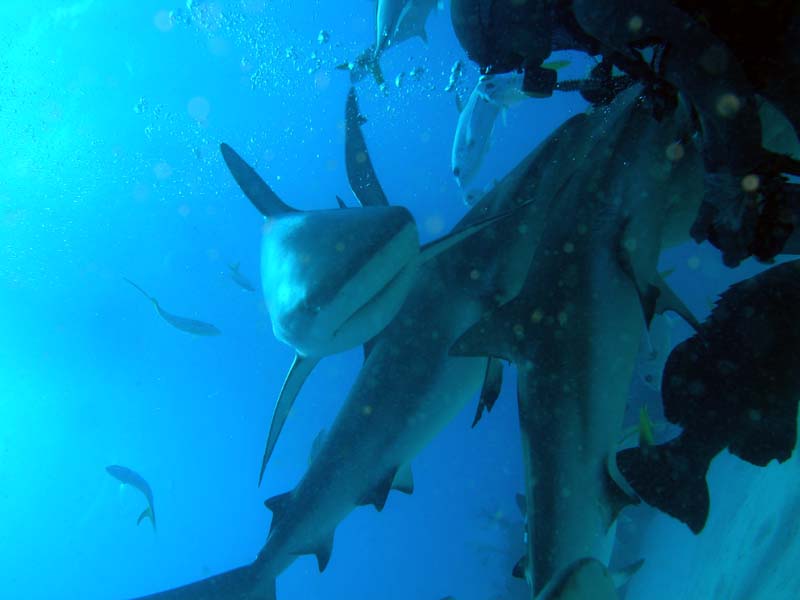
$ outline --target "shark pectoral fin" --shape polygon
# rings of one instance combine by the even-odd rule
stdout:
[[[323,427],[318,433],[314,439],[312,443],[308,459],[308,463],[309,465],[316,460],[324,441],[326,431]]]
[[[617,465],[615,453],[611,453],[607,456],[606,463],[606,479],[605,483],[606,495],[609,511],[609,522],[606,524],[608,528],[614,523],[622,509],[630,505],[638,505],[641,501],[634,490],[629,483],[621,473]]]
[[[329,535],[322,538],[319,542],[308,547],[304,547],[291,553],[299,556],[306,555],[315,555],[317,559],[319,572],[323,572],[328,564],[332,553],[334,537],[334,533],[332,530]]]
[[[707,520],[710,508],[710,493],[705,479],[710,460],[692,451],[687,451],[680,437],[663,444],[655,446],[629,448],[618,453],[616,459],[620,472],[644,502],[673,517],[684,523],[696,534],[701,532]]]
[[[698,320],[684,303],[664,280],[659,274],[654,284],[659,292],[656,300],[655,311],[660,314],[669,311],[674,312],[684,319],[696,332],[702,336],[701,326]]]
[[[272,512],[272,518],[270,526],[270,533],[282,520],[292,497],[292,492],[286,492],[272,497],[264,501],[264,506]]]
[[[320,357],[303,357],[297,353],[286,377],[274,409],[259,476],[259,485],[261,484],[266,466],[276,445],[278,438],[296,398],[305,381],[319,361]]]
[[[615,569],[610,572],[611,577],[615,587],[618,589],[626,585],[645,563],[645,559],[639,559],[633,563],[620,569]]]
[[[398,469],[392,483],[392,489],[396,490],[409,495],[413,493],[414,487],[413,475],[410,464],[406,464]]]
[[[523,555],[517,562],[514,566],[512,570],[512,576],[516,578],[522,579],[526,579],[526,573],[528,566],[528,559],[527,555]]]
[[[581,600],[585,599],[600,600],[619,600],[612,577],[605,566],[594,558],[585,557],[575,561],[554,575],[542,591],[536,596],[536,600]]]
[[[522,517],[527,517],[527,504],[525,495],[521,493],[515,493],[515,501],[518,509]]]
[[[517,208],[493,217],[488,218],[462,228],[445,235],[438,239],[420,246],[420,251],[419,262],[423,263],[452,248],[463,241],[478,233],[487,227],[508,218],[518,210]]]
[[[472,425],[473,429],[479,421],[485,409],[487,413],[491,411],[499,395],[502,386],[503,372],[503,363],[498,359],[494,358],[490,358],[487,363],[484,379],[476,412]]]
[[[138,517],[136,522],[137,526],[146,518],[150,519],[155,531],[156,527],[155,517],[153,512],[152,507],[149,506],[143,510]]]
[[[266,217],[272,217],[280,214],[298,211],[284,203],[248,163],[243,160],[229,145],[222,143],[220,149],[224,160],[233,177],[245,195],[262,215]]]

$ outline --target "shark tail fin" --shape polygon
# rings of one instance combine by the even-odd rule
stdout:
[[[604,565],[594,558],[585,557],[577,560],[558,572],[539,593],[535,596],[536,600],[567,600],[575,598],[590,598],[594,600],[618,600],[619,596],[616,590],[613,578]]]
[[[700,533],[706,522],[710,507],[709,489],[705,480],[711,457],[693,451],[679,438],[661,445],[629,448],[617,453],[616,460],[619,470],[638,495],[648,504],[683,522],[696,534]]]
[[[156,530],[156,525],[155,516],[151,506],[149,506],[143,510],[138,517],[136,524],[139,525],[144,519],[149,518],[151,521],[154,530]]]
[[[273,217],[280,214],[298,211],[284,203],[268,185],[246,161],[227,144],[221,143],[220,150],[224,160],[233,177],[245,195],[262,215],[266,217]]]

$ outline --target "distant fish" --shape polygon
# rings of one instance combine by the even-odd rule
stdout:
[[[139,286],[127,278],[123,277],[124,280],[139,291],[152,302],[160,317],[177,329],[194,335],[203,336],[216,336],[221,334],[220,330],[212,324],[193,319],[178,316],[170,313],[161,308],[156,298],[152,297]]]
[[[237,262],[229,265],[230,275],[231,279],[243,289],[251,292],[256,291],[256,287],[252,284],[248,278],[242,274],[239,268],[241,263]]]
[[[154,531],[156,528],[156,520],[154,508],[154,503],[152,491],[149,485],[142,476],[127,467],[116,465],[106,466],[106,471],[112,476],[124,484],[130,485],[140,491],[147,499],[148,505],[139,516],[137,520],[137,526],[146,518],[150,518]]]
[[[617,454],[617,463],[621,472],[644,501],[685,523],[695,534],[703,530],[710,508],[710,497],[705,477],[711,461],[726,448],[734,455],[757,466],[764,466],[774,459],[782,463],[790,458],[796,445],[798,402],[800,394],[800,370],[796,367],[800,348],[800,259],[774,267],[732,286],[722,295],[699,333],[679,344],[669,356],[662,380],[664,413],[667,420],[684,428],[679,436],[663,444],[627,449]]]

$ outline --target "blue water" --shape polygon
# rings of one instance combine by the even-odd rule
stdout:
[[[259,490],[255,484],[272,406],[293,353],[274,339],[261,295],[242,291],[229,278],[227,264],[241,262],[241,271],[257,283],[261,218],[235,185],[219,155],[218,143],[228,142],[250,161],[285,200],[301,209],[334,207],[336,193],[351,202],[343,164],[344,103],[349,85],[347,74],[334,68],[373,42],[374,3],[360,0],[333,2],[236,0],[194,3],[193,11],[178,1],[4,1],[0,7],[0,125],[4,150],[0,159],[0,598],[115,600],[164,589],[250,562],[264,542],[271,517],[262,500],[292,488],[305,469],[312,439],[333,419],[361,363],[361,350],[324,359],[302,391]],[[301,557],[278,581],[281,598],[483,599],[510,596],[508,575],[522,548],[510,548],[508,530],[522,526],[513,497],[523,484],[512,376],[495,410],[471,431],[472,403],[414,462],[416,490],[412,497],[392,494],[383,513],[360,507],[337,529],[332,562],[321,576],[313,557]],[[385,95],[367,78],[358,87],[372,159],[390,202],[410,207],[426,240],[445,232],[466,210],[450,172],[450,151],[457,118],[452,95],[444,91],[453,61],[466,59],[454,36],[446,9],[430,16],[427,46],[415,38],[389,51],[381,61],[389,86]],[[503,175],[562,121],[585,108],[579,97],[563,95],[514,107],[498,127],[482,176],[484,184]],[[676,267],[675,284],[702,318],[712,295],[753,270],[725,271],[712,250],[691,246],[665,255],[665,267]],[[192,337],[169,327],[123,278],[134,280],[171,312],[214,323],[224,334],[215,338]],[[107,476],[108,464],[128,465],[146,477],[154,492],[159,528],[135,524],[144,497]],[[423,75],[396,88],[394,75],[423,66]],[[470,65],[464,77],[471,87],[478,75]],[[583,74],[586,65],[577,57],[569,68]],[[331,34],[327,44],[317,42],[321,29]],[[169,20],[173,10],[194,18]]]

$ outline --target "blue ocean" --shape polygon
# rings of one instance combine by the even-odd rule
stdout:
[[[351,86],[357,92],[361,130],[388,203],[408,209],[423,247],[443,237],[559,126],[591,109],[582,95],[566,91],[506,104],[498,112],[468,194],[453,176],[453,146],[462,112],[481,74],[453,32],[450,2],[433,2],[424,21],[424,33],[390,45],[378,58],[383,82],[369,72],[357,78],[357,58],[376,41],[375,1],[203,0],[5,0],[0,7],[0,128],[6,144],[0,167],[0,598],[24,600],[121,600],[142,597],[217,576],[253,563],[265,545],[277,504],[265,509],[265,500],[294,490],[311,466],[369,361],[360,341],[321,359],[298,392],[259,486],[258,475],[275,406],[296,351],[273,333],[275,313],[265,301],[276,281],[263,275],[262,242],[271,221],[246,193],[219,149],[225,143],[298,215],[360,210],[347,173],[345,106]],[[334,531],[315,541],[313,520],[290,551],[289,568],[273,574],[280,599],[531,600],[531,569],[518,562],[527,553],[526,468],[515,364],[508,364],[496,404],[473,426],[484,366],[466,397],[411,458],[413,494],[393,491],[379,501],[359,494]],[[800,472],[795,459],[758,468],[725,451],[715,457],[708,474],[712,507],[703,531],[696,535],[682,522],[643,502],[623,510],[613,525],[614,550],[603,563],[613,573],[645,559],[620,585],[616,597],[631,600],[796,598],[798,594]],[[659,253],[657,268],[698,321],[707,319],[720,293],[771,266],[750,258],[734,269],[723,264],[718,248],[687,237]],[[607,400],[626,407],[614,443],[635,447],[642,435],[642,406],[658,443],[681,431],[664,417],[660,392],[646,376],[641,355],[630,372],[627,397]],[[392,431],[383,423],[337,447],[327,475],[315,475],[314,488],[293,515],[321,510],[331,489],[375,474],[352,475],[347,466],[389,449]],[[416,405],[385,379],[405,366],[388,364],[376,376],[364,417],[388,402]],[[549,56],[560,80],[579,80],[597,63],[584,53],[566,50]],[[270,595],[220,579],[219,587],[164,598],[269,600]],[[665,353],[695,332],[672,313],[661,325],[669,330]],[[147,485],[152,497],[106,468],[122,465]],[[433,321],[408,330],[416,344],[439,326]],[[433,294],[438,304],[459,310],[446,285]],[[397,428],[428,419],[427,409],[410,410]],[[555,206],[540,221],[571,218]],[[608,598],[600,595],[553,595],[550,599]],[[318,249],[312,236],[303,248],[313,260]],[[586,481],[580,478],[563,494],[579,494]],[[542,280],[541,289],[559,288],[560,281]],[[582,339],[601,335],[594,326]]]

